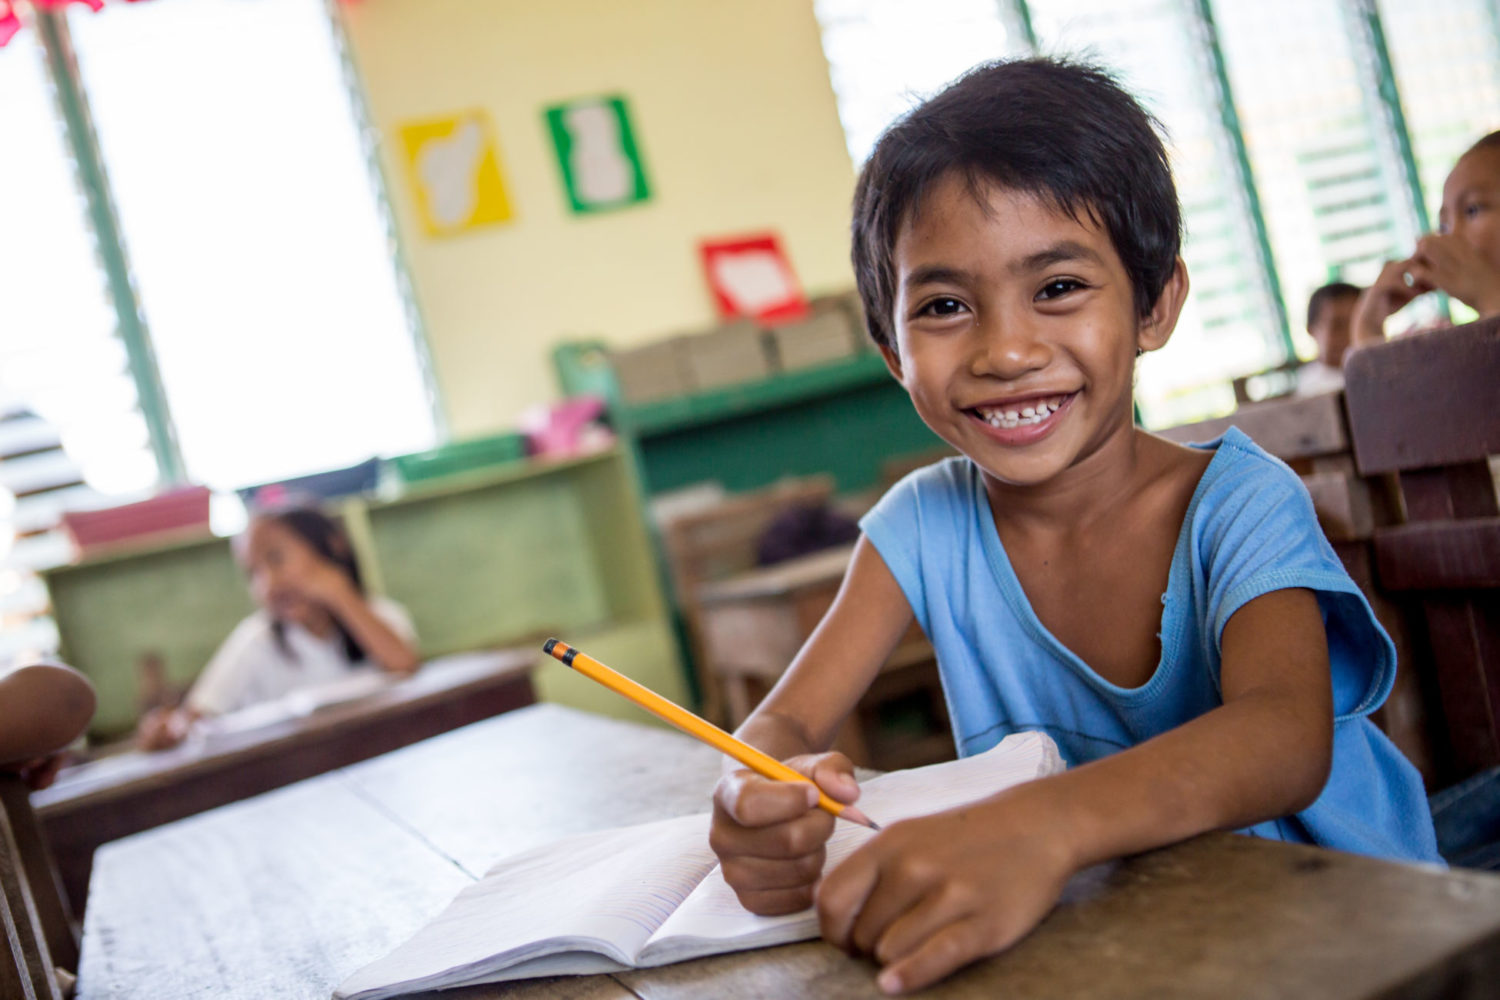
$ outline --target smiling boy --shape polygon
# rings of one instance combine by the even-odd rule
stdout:
[[[1013,731],[1044,730],[1056,740],[1071,769],[960,809],[891,825],[819,881],[832,818],[809,804],[808,789],[731,771],[716,788],[711,842],[743,905],[765,914],[817,906],[826,939],[879,961],[883,990],[913,990],[1020,939],[1048,912],[1069,876],[1085,866],[1223,828],[1412,860],[1438,857],[1418,775],[1366,717],[1389,693],[1395,664],[1391,645],[1319,531],[1308,497],[1294,474],[1235,430],[1205,448],[1183,448],[1135,428],[1131,404],[1136,355],[1167,343],[1187,292],[1178,207],[1164,149],[1146,114],[1104,74],[1080,65],[1029,59],[979,68],[893,125],[861,174],[854,205],[854,264],[872,338],[924,421],[964,456],[920,470],[892,489],[866,517],[840,595],[780,682],[740,730],[741,737],[796,766],[837,799],[858,797],[848,759],[823,751],[914,618],[934,643],[960,754],[980,753]]]

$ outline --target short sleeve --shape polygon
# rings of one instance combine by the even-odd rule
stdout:
[[[1395,653],[1393,644],[1379,624],[1362,592],[1348,575],[1319,526],[1309,495],[1296,475],[1283,464],[1259,452],[1247,452],[1214,482],[1202,505],[1208,511],[1195,534],[1199,558],[1206,573],[1205,616],[1217,654],[1225,626],[1234,613],[1254,599],[1279,589],[1306,588],[1317,596],[1327,635],[1336,715],[1340,720],[1366,715],[1386,700],[1394,681]]]
[[[187,706],[202,715],[222,715],[256,701],[253,690],[256,677],[261,668],[270,626],[262,613],[257,612],[240,622],[220,646],[194,683],[186,699]]]
[[[859,522],[862,531],[874,546],[901,588],[921,628],[930,634],[930,611],[921,557],[924,548],[945,546],[964,516],[959,499],[966,462],[949,459],[911,473],[893,486]]]

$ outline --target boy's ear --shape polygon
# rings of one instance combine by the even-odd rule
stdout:
[[[877,346],[892,376],[899,382],[903,382],[903,373],[899,356],[895,348],[885,344],[878,344]]]
[[[1179,256],[1175,262],[1173,270],[1150,312],[1140,320],[1137,335],[1137,347],[1143,351],[1153,351],[1161,348],[1168,342],[1177,322],[1189,288],[1189,280],[1184,260]]]

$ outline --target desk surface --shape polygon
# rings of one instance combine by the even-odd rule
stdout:
[[[286,788],[107,845],[98,854],[84,936],[78,996],[83,1000],[206,997],[323,1000],[346,975],[405,939],[500,856],[572,833],[699,811],[720,768],[715,753],[679,735],[543,705],[520,710]],[[1479,996],[1500,972],[1500,877],[1439,872],[1218,833],[1124,861],[1007,954],[979,963],[923,995],[933,997],[1356,997]],[[874,968],[818,941],[615,975],[518,983],[428,995],[435,1000],[498,998],[874,997]]]
[[[364,759],[535,701],[529,675],[540,657],[534,650],[496,650],[446,656],[429,662],[413,677],[370,688],[358,699],[318,706],[295,697],[211,721],[217,729],[171,750],[153,753],[132,751],[66,769],[52,787],[34,794],[31,799],[51,845],[73,910],[81,911],[92,853],[100,844]]]

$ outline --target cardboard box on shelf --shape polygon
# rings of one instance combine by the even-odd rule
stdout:
[[[772,370],[763,331],[756,322],[745,320],[731,323],[711,331],[682,338],[681,342],[692,390],[702,390],[765,378]]]
[[[633,404],[649,402],[681,395],[691,391],[692,383],[688,375],[681,338],[673,338],[628,349],[610,351],[609,356],[622,399],[626,403]]]
[[[790,371],[850,357],[858,350],[858,339],[853,318],[840,298],[830,298],[814,304],[814,311],[808,319],[777,326],[768,332],[780,370]]]

